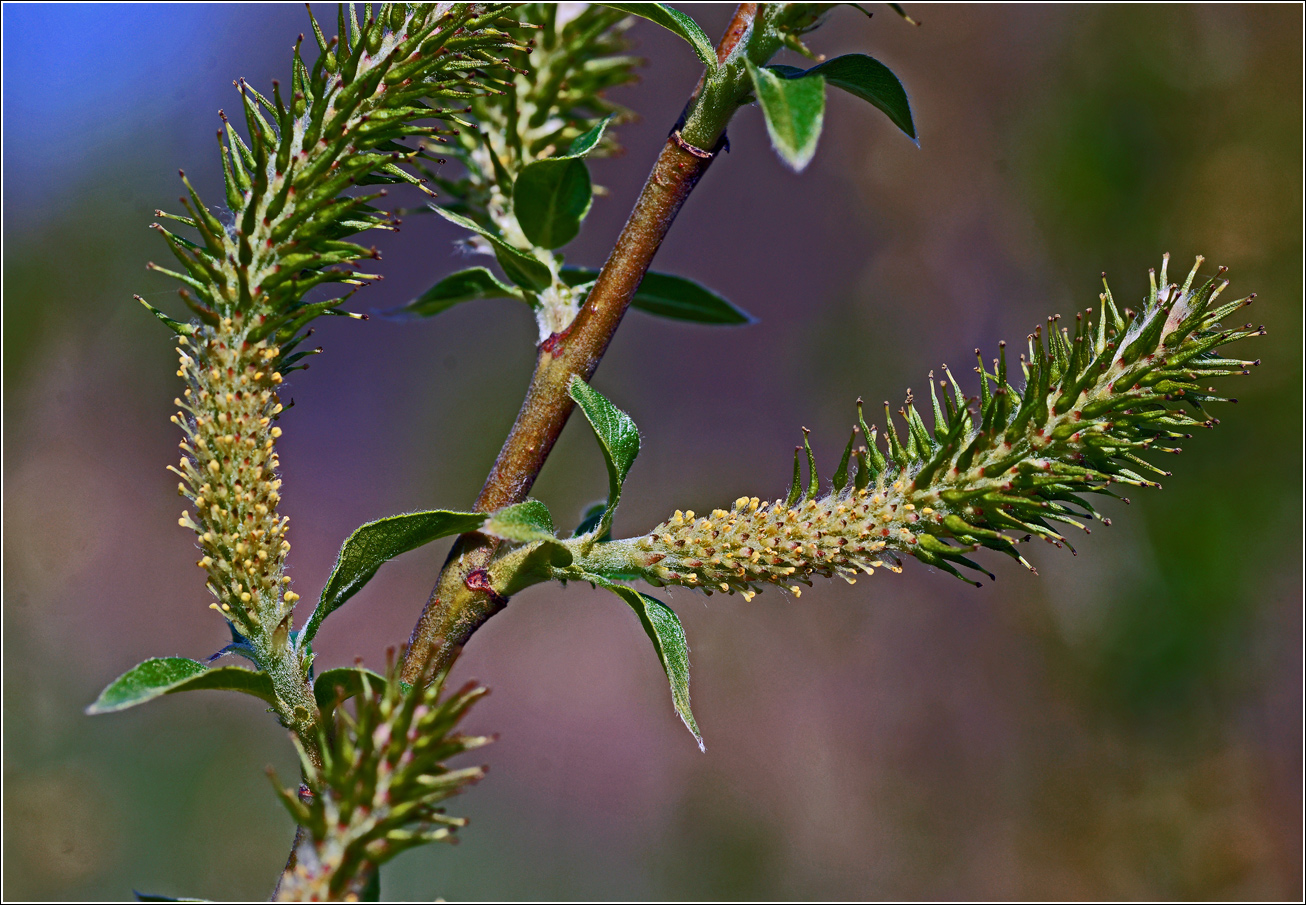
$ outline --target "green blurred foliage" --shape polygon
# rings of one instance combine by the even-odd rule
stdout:
[[[1250,625],[1283,579],[1266,562],[1289,562],[1299,555],[1301,469],[1253,467],[1256,460],[1281,460],[1286,467],[1300,451],[1300,425],[1288,413],[1300,412],[1301,353],[1301,246],[1300,47],[1287,43],[1251,18],[1229,8],[1092,11],[1081,24],[1043,103],[1032,106],[1022,130],[1026,138],[1020,159],[1046,240],[1067,274],[1087,274],[1106,265],[1119,299],[1134,297],[1139,253],[1154,248],[1175,250],[1177,269],[1186,269],[1189,250],[1208,254],[1208,266],[1225,264],[1239,294],[1254,290],[1264,301],[1245,313],[1270,327],[1270,337],[1243,345],[1242,355],[1275,363],[1226,390],[1242,402],[1217,416],[1238,423],[1203,436],[1179,461],[1160,463],[1177,474],[1158,499],[1147,499],[1142,513],[1157,566],[1145,581],[1131,584],[1113,604],[1097,649],[1086,653],[1105,699],[1144,720],[1184,713],[1193,695],[1209,694],[1238,670]]]

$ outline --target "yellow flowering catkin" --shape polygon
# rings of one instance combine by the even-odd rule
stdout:
[[[991,575],[965,555],[981,547],[997,550],[1032,568],[1015,546],[1034,537],[1068,547],[1057,526],[1064,523],[1087,530],[1084,520],[1101,517],[1083,497],[1090,493],[1113,495],[1112,485],[1159,486],[1137,470],[1167,474],[1139,455],[1147,450],[1176,453],[1192,429],[1216,424],[1203,405],[1224,400],[1205,380],[1246,373],[1259,362],[1221,357],[1217,348],[1265,332],[1258,327],[1224,328],[1219,322],[1251,302],[1255,295],[1217,306],[1215,301],[1227,285],[1222,267],[1214,278],[1195,286],[1200,257],[1183,284],[1166,284],[1168,254],[1139,310],[1118,309],[1108,289],[1100,295],[1101,311],[1077,316],[1073,333],[1053,319],[1029,336],[1028,356],[1021,354],[1022,390],[1008,381],[1005,344],[989,370],[980,360],[980,397],[969,400],[948,371],[937,393],[931,373],[930,390],[935,430],[928,431],[910,396],[900,412],[907,429],[901,439],[891,419],[886,421],[884,452],[859,412],[860,431],[867,444],[853,452],[859,435],[855,428],[828,494],[817,499],[819,484],[809,444],[805,443],[811,480],[800,490],[797,451],[793,486],[788,499],[765,503],[752,496],[702,518],[680,510],[646,536],[618,543],[605,557],[624,576],[750,596],[764,584],[785,586],[796,592],[815,575],[853,578],[882,566],[897,570],[897,556],[907,555],[962,578],[957,565]]]
[[[879,567],[899,568],[891,553],[886,553],[889,544],[917,543],[913,527],[922,514],[901,510],[888,493],[862,490],[846,495],[834,495],[788,507],[783,500],[764,502],[755,497],[737,499],[730,511],[715,510],[707,517],[696,517],[693,511],[677,513],[635,544],[647,554],[650,573],[664,583],[700,587],[707,591],[741,592],[750,600],[758,584],[776,584],[799,592],[798,581],[810,585],[811,576],[840,576],[852,581],[858,573],[872,574]]]
[[[208,573],[207,588],[216,600],[212,605],[243,635],[250,636],[258,626],[270,631],[289,618],[296,596],[288,588],[283,566],[290,545],[286,537],[288,519],[277,514],[281,486],[275,442],[282,430],[274,424],[283,408],[276,393],[283,377],[275,368],[280,353],[265,340],[247,343],[233,318],[226,318],[215,328],[204,327],[179,340],[180,375],[186,381],[184,396],[174,401],[183,409],[171,419],[185,431],[179,467],[170,469],[182,477],[177,489],[195,505],[183,514],[179,523],[196,531],[202,556],[196,563]]]

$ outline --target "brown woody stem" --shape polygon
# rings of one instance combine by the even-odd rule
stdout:
[[[727,124],[747,91],[736,85],[711,93],[714,103],[701,102],[703,91],[696,92],[684,132],[707,144],[695,146],[675,130],[663,147],[631,213],[583,308],[565,331],[553,334],[539,346],[536,368],[518,416],[476,502],[475,510],[489,512],[524,501],[575,406],[567,392],[572,377],[578,375],[588,381],[598,366],[656,252],[681,207],[715,157]],[[403,681],[414,682],[429,664],[436,675],[447,671],[470,636],[507,602],[481,579],[499,543],[475,531],[458,538],[411,637],[402,674]],[[716,51],[723,64],[739,43],[750,35],[759,4],[740,4]]]

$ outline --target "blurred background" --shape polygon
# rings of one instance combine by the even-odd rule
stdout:
[[[746,329],[697,328],[630,314],[594,382],[640,424],[645,440],[616,523],[619,536],[646,531],[674,508],[712,509],[741,495],[782,496],[803,424],[828,476],[847,437],[856,396],[897,401],[943,361],[968,374],[974,348],[1022,338],[1046,316],[1095,305],[1104,269],[1119,300],[1139,299],[1165,250],[1185,274],[1195,253],[1231,268],[1232,293],[1259,293],[1249,315],[1270,332],[1236,352],[1266,364],[1228,388],[1241,402],[1215,411],[1223,424],[1190,440],[1163,489],[1104,504],[1115,525],[1075,541],[1080,554],[1036,546],[1037,577],[993,556],[998,582],[977,590],[909,561],[904,573],[753,600],[670,593],[693,647],[693,695],[706,755],[676,721],[658,662],[633,615],[613,597],[584,588],[528,590],[473,638],[455,672],[494,688],[468,726],[497,734],[487,779],[450,808],[472,818],[458,848],[421,848],[386,867],[385,896],[418,899],[1014,898],[1293,899],[1302,895],[1302,78],[1299,6],[912,6],[919,29],[877,4],[872,21],[844,8],[810,42],[823,53],[870,52],[900,75],[914,103],[919,149],[867,104],[831,91],[822,146],[807,173],[792,175],[771,154],[758,110],[740,111],[725,155],[690,199],[655,264],[712,286],[761,319]],[[217,108],[237,104],[230,80],[286,78],[302,6],[4,6],[4,889],[7,899],[121,899],[134,890],[222,899],[266,897],[288,850],[293,825],[269,791],[264,767],[294,775],[290,744],[256,700],[203,692],[92,720],[81,712],[107,682],[146,656],[207,656],[225,643],[177,521],[174,347],[132,293],[180,315],[174,288],[143,268],[167,250],[146,228],[156,207],[176,209],[179,166],[218,202]],[[345,536],[361,522],[408,509],[470,505],[516,411],[533,363],[534,321],[519,304],[481,301],[420,324],[326,319],[316,335],[327,352],[294,378],[282,452],[296,590],[315,598]],[[685,44],[643,21],[630,34],[648,64],[643,81],[615,96],[644,116],[619,132],[627,153],[591,167],[607,188],[568,260],[598,267],[700,70]],[[445,542],[394,560],[319,635],[319,666],[383,662],[385,649],[407,637],[448,548]],[[453,226],[413,215],[398,236],[381,236],[386,280],[355,297],[355,311],[398,306],[464,263]],[[534,490],[565,521],[606,492],[604,466],[588,432],[573,422]],[[732,7],[705,3],[691,11],[715,39]]]

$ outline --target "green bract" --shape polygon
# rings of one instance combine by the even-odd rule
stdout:
[[[705,744],[690,707],[688,645],[683,628],[676,613],[665,604],[628,586],[599,582],[604,587],[621,597],[633,610],[653,645],[669,681],[675,710],[696,740],[701,751],[705,751]]]
[[[606,508],[593,531],[597,536],[607,533],[611,526],[611,520],[619,504],[625,479],[639,451],[640,445],[639,432],[633,420],[578,377],[573,377],[568,391],[587,418],[600,444],[609,475],[609,495]]]
[[[784,161],[795,171],[803,170],[814,155],[823,125],[825,104],[825,80],[818,74],[799,79],[784,79],[766,69],[759,68],[748,62],[748,68],[756,96],[764,114],[768,132],[774,148]]]

